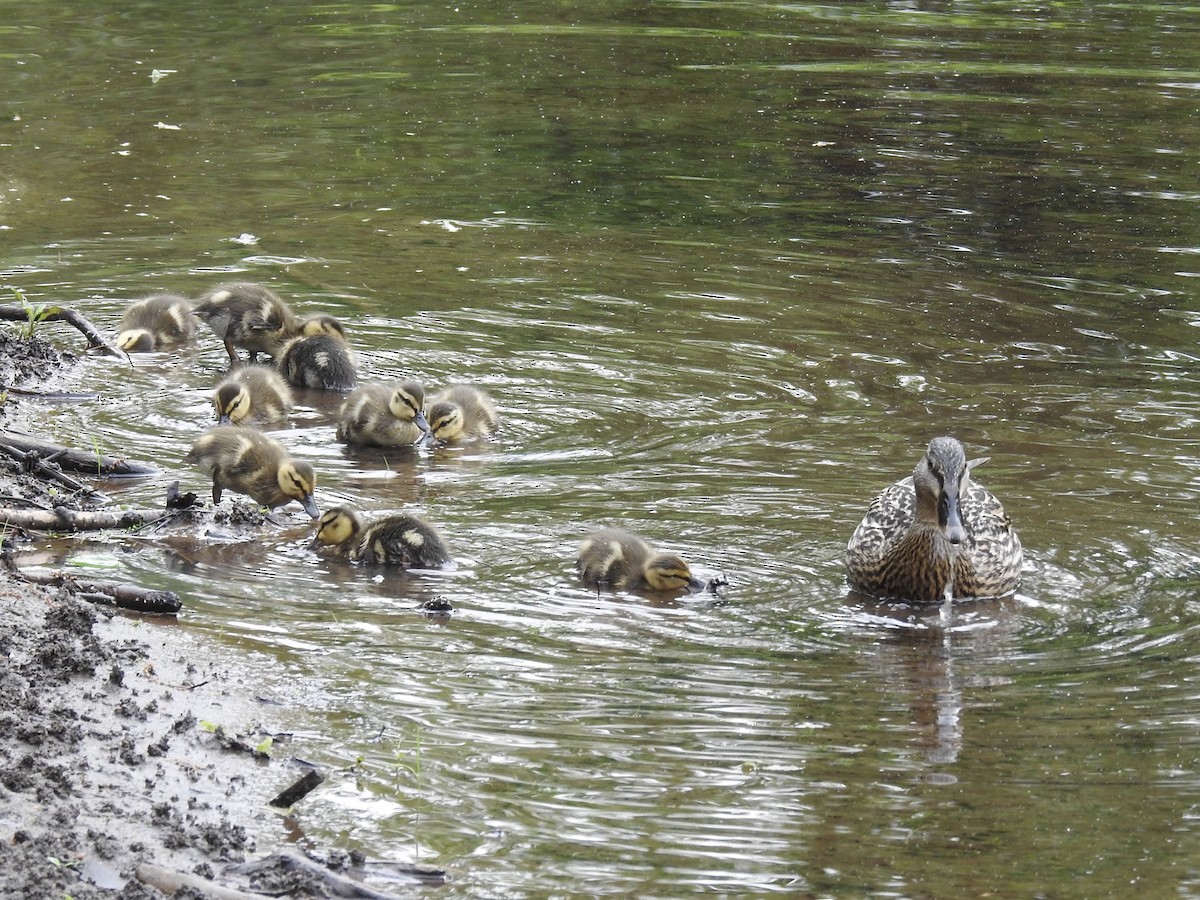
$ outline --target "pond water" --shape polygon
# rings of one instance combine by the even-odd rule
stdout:
[[[333,773],[291,823],[316,840],[449,870],[442,897],[779,893],[803,896],[1200,896],[1200,478],[1197,278],[1200,274],[1200,27],[1193,11],[1173,4],[964,2],[829,4],[733,2],[192,5],[138,2],[62,7],[1,1],[5,95],[0,108],[0,234],[4,284],[35,302],[70,303],[110,330],[130,300],[160,290],[198,294],[230,278],[269,283],[299,310],[343,316],[366,377],[483,384],[505,420],[495,441],[454,450],[349,454],[331,438],[338,396],[308,394],[275,436],[318,469],[318,502],[421,511],[441,528],[458,562],[446,573],[377,576],[312,551],[310,522],[294,505],[262,536],[44,542],[38,551],[182,594],[181,627],[272,664],[270,726],[297,733],[291,750]],[[872,495],[911,470],[931,436],[944,432],[991,459],[976,478],[1002,498],[1027,548],[1024,581],[1016,597],[928,613],[875,607],[847,593],[841,552]],[[207,397],[228,361],[207,331],[194,350],[121,361],[87,358],[61,386],[96,398],[62,405],[22,401],[14,415],[50,436],[154,463],[162,476],[102,488],[119,504],[158,505],[171,480],[204,494],[206,482],[180,460],[211,414]],[[589,527],[621,523],[730,582],[722,592],[671,602],[588,592],[573,581],[573,550]],[[415,611],[432,596],[453,602],[448,619]],[[79,347],[71,330],[42,325],[62,346]]]

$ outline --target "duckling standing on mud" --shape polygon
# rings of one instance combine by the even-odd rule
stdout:
[[[123,313],[116,342],[118,347],[127,352],[145,352],[168,349],[188,344],[193,340],[196,329],[192,306],[188,299],[177,294],[164,293],[139,300],[130,305]]]
[[[940,602],[948,598],[1000,597],[1012,593],[1019,583],[1023,557],[1021,543],[997,497],[971,481],[970,470],[987,459],[967,461],[963,445],[953,437],[935,437],[910,476],[888,487],[873,500],[866,514],[850,538],[845,556],[851,588],[877,596],[921,603]]]
[[[296,387],[336,391],[349,390],[357,384],[357,372],[352,351],[342,338],[324,332],[317,334],[293,338],[284,345],[277,359],[277,367],[288,383]]]
[[[329,510],[320,517],[315,542],[340,548],[354,561],[374,565],[387,565],[408,568],[438,568],[449,562],[451,558],[440,535],[433,526],[416,516],[408,514],[398,514],[385,517],[364,525],[361,515],[350,506],[340,506]]]
[[[219,503],[224,489],[246,494],[255,501],[269,508],[281,506],[292,500],[297,500],[311,517],[316,518],[321,514],[314,499],[315,474],[311,465],[306,462],[292,459],[282,445],[251,427],[239,425],[219,425],[207,430],[194,444],[183,461],[194,465],[213,478],[212,497],[214,503]]]
[[[281,376],[270,367],[259,365],[244,365],[233,369],[229,376],[220,383],[214,392],[212,401],[220,424],[249,424],[275,421],[286,417],[293,407],[293,400],[290,388]]]
[[[490,435],[498,426],[499,418],[491,399],[484,391],[469,385],[451,385],[430,398],[427,417],[431,435],[435,440],[452,443]]]
[[[364,385],[352,392],[343,404],[339,413],[336,437],[339,442],[354,445],[388,447],[413,445],[430,430],[423,412],[425,397],[423,386],[416,381],[407,381],[394,388],[391,384],[376,383]]]
[[[687,564],[677,555],[660,553],[639,537],[621,529],[607,528],[589,534],[581,544],[578,555],[577,568],[581,579],[588,587],[636,591],[667,592],[687,591],[694,593],[705,589],[705,583],[692,575]]]

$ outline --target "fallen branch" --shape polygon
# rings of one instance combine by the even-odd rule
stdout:
[[[88,350],[102,350],[105,354],[117,357],[125,357],[124,353],[109,342],[90,321],[77,311],[68,307],[51,306],[45,307],[0,306],[0,320],[27,323],[46,321],[64,321],[73,326],[89,340]]]
[[[32,451],[42,458],[53,457],[61,468],[96,477],[111,477],[140,476],[157,474],[157,469],[148,465],[89,452],[56,444],[16,432],[2,431],[0,435],[0,448],[19,461]]]
[[[174,592],[147,588],[137,585],[106,581],[85,580],[60,570],[52,570],[47,572],[27,570],[11,566],[10,571],[17,577],[28,582],[44,585],[68,587],[83,598],[137,612],[156,615],[176,615],[182,607],[182,600]]]
[[[212,900],[262,900],[263,894],[252,894],[218,885],[207,879],[197,875],[173,871],[153,864],[145,863],[139,865],[135,871],[136,878],[141,882],[160,891],[168,896],[173,896],[182,889],[190,889]]]
[[[6,506],[0,508],[0,532],[7,526],[30,530],[50,532],[76,532],[109,529],[128,529],[152,523],[172,514],[164,510],[147,509],[105,510],[91,511],[73,510],[60,506],[52,510],[36,509],[18,509]]]
[[[277,877],[279,873],[296,873],[320,883],[330,896],[344,898],[360,898],[364,900],[398,900],[396,895],[380,891],[362,883],[331,871],[323,865],[295,851],[282,849],[265,858],[231,867],[228,871],[253,878],[258,874]],[[426,866],[400,866],[396,870],[412,879],[413,883],[432,884],[443,884],[445,879],[445,871]]]

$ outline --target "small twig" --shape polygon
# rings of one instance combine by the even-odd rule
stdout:
[[[127,355],[111,344],[90,321],[76,310],[68,307],[51,307],[38,315],[38,321],[64,321],[73,326],[89,340],[88,350],[102,350],[105,354],[120,358]],[[0,306],[0,320],[26,323],[30,321],[30,310],[24,307],[12,306]]]

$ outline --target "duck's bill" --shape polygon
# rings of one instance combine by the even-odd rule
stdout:
[[[310,494],[304,497],[300,502],[305,512],[315,519],[319,518],[321,514],[318,506],[313,496]]]

